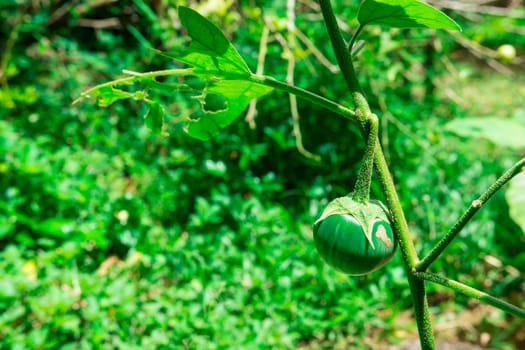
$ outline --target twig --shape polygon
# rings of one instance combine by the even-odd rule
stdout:
[[[46,22],[46,26],[51,26],[58,22],[62,21],[66,16],[74,11],[79,17],[83,16],[91,10],[102,6],[117,2],[119,0],[95,0],[87,3],[81,3],[74,6],[70,1],[65,3],[51,14]]]
[[[80,27],[87,27],[97,29],[98,29],[121,28],[121,23],[118,18],[112,17],[114,18],[98,19],[88,19],[82,18],[78,20],[77,25]]]
[[[425,271],[443,252],[472,218],[492,196],[496,193],[514,177],[525,170],[525,158],[523,158],[510,168],[478,198],[473,201],[469,207],[438,243],[434,247],[416,266],[416,271]]]
[[[453,32],[448,33],[455,39],[457,43],[466,48],[475,56],[483,60],[490,66],[494,69],[502,73],[511,75],[513,71],[503,64],[499,62],[494,58],[497,57],[497,52],[481,45],[473,41],[467,39]]]
[[[268,39],[270,30],[268,26],[264,25],[263,26],[259,47],[259,51],[257,67],[256,72],[257,75],[264,75],[264,68],[267,51]],[[257,114],[257,99],[253,99],[250,103],[245,119],[251,129],[255,129],[256,127],[255,118]]]
[[[384,98],[383,94],[379,93],[374,89],[372,88],[374,94],[377,98],[378,104],[382,112],[383,120],[383,132],[381,140],[384,149],[388,151],[388,144],[387,121],[393,124],[403,133],[413,140],[417,145],[423,149],[428,149],[429,145],[427,141],[418,136],[414,133],[405,125],[400,121],[389,111]],[[386,151],[385,152],[385,156],[388,158]]]
[[[319,62],[333,73],[339,73],[340,71],[338,66],[331,63],[328,59],[303,32],[296,28],[295,33],[297,36],[305,45],[319,61]]]
[[[295,37],[296,28],[295,25],[295,0],[287,0],[287,40],[278,32],[275,33],[275,38],[281,45],[288,63],[287,66],[287,75],[285,80],[287,84],[292,85],[294,84],[295,58],[292,48],[296,46]],[[302,134],[300,128],[300,116],[298,111],[297,98],[295,95],[289,93],[290,109],[293,121],[293,132],[296,142],[296,149],[305,157],[316,161],[320,161],[321,157],[305,149],[302,139]]]
[[[514,315],[525,320],[525,310],[490,295],[486,293],[449,278],[426,272],[417,272],[415,274],[416,278],[436,283],[449,288],[457,292],[472,298],[474,298]]]
[[[499,16],[518,19],[525,19],[525,11],[520,10],[512,8],[504,8],[493,6],[484,5],[469,3],[468,2],[454,1],[438,0],[440,1],[429,1],[429,3],[436,7],[440,8],[444,8],[454,10],[460,12],[468,12],[491,15],[494,16]]]
[[[25,11],[22,6],[19,6],[18,10],[17,10],[13,28],[6,42],[3,54],[0,61],[0,85],[7,87],[8,85],[6,70],[7,70],[7,66],[11,57],[12,50],[17,39],[18,35]]]
[[[295,57],[292,49],[296,44],[296,31],[297,33],[295,22],[295,0],[287,0],[287,19],[288,41],[289,45],[288,50],[289,54],[288,59],[288,64],[287,81],[290,85],[294,83]],[[297,104],[297,98],[295,95],[289,94],[290,108],[293,120],[293,131],[296,141],[296,147],[301,154],[307,158],[317,161],[321,160],[320,156],[312,153],[305,149],[302,139],[302,134],[300,128],[300,117]]]

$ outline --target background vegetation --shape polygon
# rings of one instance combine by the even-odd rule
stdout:
[[[287,95],[274,94],[258,101],[256,118],[250,122],[239,120],[210,142],[193,140],[183,133],[180,118],[191,112],[191,99],[168,95],[174,117],[168,121],[170,136],[165,138],[150,133],[144,125],[142,107],[129,102],[118,103],[105,110],[90,104],[70,105],[83,89],[118,76],[123,69],[142,71],[174,67],[174,62],[154,54],[149,47],[170,51],[186,43],[176,15],[176,5],[189,5],[214,21],[226,32],[254,71],[258,64],[258,51],[265,25],[269,31],[264,73],[285,80],[287,72],[286,42],[294,35],[287,32],[285,1],[88,1],[84,2],[7,0],[0,5],[0,245],[0,349],[331,349],[366,348],[380,349],[416,336],[410,313],[410,295],[398,255],[387,267],[362,278],[347,278],[320,262],[311,239],[311,223],[330,199],[347,193],[353,186],[363,146],[357,126],[299,100],[300,127],[304,147],[321,160],[298,152]],[[445,10],[465,28],[461,35],[425,30],[368,30],[358,66],[374,109],[383,114],[382,137],[418,250],[428,249],[470,203],[508,166],[524,155],[525,79],[523,67],[525,15],[521,1],[494,1],[457,7],[442,1]],[[488,204],[435,265],[435,270],[525,307],[525,236],[514,196],[501,193]],[[525,347],[525,323],[432,285],[430,298],[438,338],[460,339],[500,349],[516,349]],[[348,101],[343,80],[317,59],[335,62],[315,1],[297,1],[295,25],[300,33],[293,48],[296,84],[336,100]],[[334,1],[341,23],[353,29],[358,1]],[[515,46],[519,56],[509,64],[499,62],[495,50],[504,43]],[[514,193],[524,193],[524,185],[514,185]]]

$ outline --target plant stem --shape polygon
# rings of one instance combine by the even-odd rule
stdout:
[[[378,138],[378,117],[374,114],[370,114],[367,120],[368,135],[366,148],[361,167],[357,179],[352,196],[352,198],[358,202],[365,204],[369,202],[369,196],[373,170],[374,154]]]
[[[452,241],[472,218],[490,198],[515,176],[524,170],[525,164],[525,157],[511,167],[477,199],[472,202],[470,206],[452,227],[448,232],[416,266],[416,270],[420,272],[426,270],[443,252]]]
[[[72,104],[74,105],[78,103],[89,96],[92,91],[99,89],[103,87],[110,87],[123,84],[128,84],[132,83],[137,80],[137,77],[148,78],[152,78],[157,77],[174,75],[181,76],[194,75],[192,67],[187,69],[170,69],[166,70],[154,71],[144,73],[136,72],[125,70],[124,73],[132,75],[131,76],[107,82],[93,87],[81,93],[80,97],[75,100]]]
[[[253,74],[247,77],[245,76],[231,76],[225,77],[225,79],[249,81],[259,84],[269,86],[281,91],[296,95],[297,97],[301,98],[353,121],[359,121],[354,111],[344,106],[319,95],[292,85],[277,80],[271,77]],[[123,71],[130,76],[104,83],[91,88],[83,92],[80,97],[73,102],[74,105],[83,99],[89,96],[92,91],[101,88],[133,83],[138,77],[143,78],[152,78],[164,76],[169,76],[173,75],[180,76],[194,75],[193,68],[186,69],[172,69],[147,72],[143,73],[128,71]]]
[[[415,315],[420,340],[421,350],[436,350],[429,309],[425,285],[423,280],[417,279],[411,271],[407,275],[413,300],[414,315]]]
[[[364,27],[360,25],[352,37],[349,44],[348,45],[348,51],[351,53],[356,40],[359,35]]]
[[[413,274],[418,260],[417,254],[409,234],[408,226],[387,164],[379,141],[375,141],[374,162],[387,203],[392,215],[393,224],[402,253],[414,304],[414,310],[420,338],[422,349],[427,350],[434,350],[435,346],[425,289],[424,282],[415,278]],[[361,124],[362,128],[366,127],[365,122],[371,113],[368,103],[362,91],[353,66],[351,55],[344,42],[329,0],[319,0],[319,2],[324,19],[337,60],[350,91],[356,108],[356,115]]]
[[[23,23],[24,15],[27,11],[26,6],[20,5],[17,9],[13,27],[5,43],[4,51],[1,56],[0,63],[0,85],[7,88],[8,77],[7,76],[7,66],[9,62],[12,57],[12,50],[18,38],[21,26]]]
[[[370,107],[363,93],[356,74],[350,54],[348,51],[336,20],[331,4],[329,0],[319,0],[320,5],[325,23],[341,72],[351,93],[352,98],[357,111],[358,109],[361,113],[357,115],[363,127],[367,116],[370,114]]]
[[[426,272],[418,272],[414,274],[417,279],[427,280],[436,283],[451,289],[458,293],[474,298],[521,318],[525,320],[525,310],[516,306],[501,300],[486,293],[449,278]]]
[[[374,164],[376,168],[378,178],[385,196],[387,206],[391,212],[392,222],[394,228],[397,236],[404,261],[409,273],[411,273],[419,260],[415,248],[411,239],[407,222],[404,215],[396,189],[380,144],[377,142],[374,154]]]
[[[424,282],[415,278],[414,274],[416,265],[418,261],[417,253],[411,239],[407,223],[396,191],[395,186],[379,142],[377,142],[374,154],[374,164],[386,199],[387,205],[391,212],[393,228],[396,233],[399,244],[401,250],[413,301],[414,312],[422,350],[435,350],[435,344]]]
[[[251,75],[248,79],[252,82],[272,87],[278,90],[295,95],[310,102],[333,112],[353,121],[357,121],[356,113],[350,109],[340,104],[311,92],[275,79],[267,76]]]

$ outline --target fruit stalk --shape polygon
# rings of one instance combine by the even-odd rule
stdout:
[[[368,202],[370,197],[369,197],[371,181],[372,177],[374,160],[374,155],[376,144],[378,140],[378,117],[374,114],[370,114],[366,117],[368,133],[367,143],[363,160],[357,179],[354,190],[352,195],[353,199],[364,204]],[[355,113],[358,114],[359,110]]]

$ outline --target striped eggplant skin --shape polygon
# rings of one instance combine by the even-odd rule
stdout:
[[[351,214],[335,214],[325,218],[314,226],[314,239],[315,245],[322,259],[328,264],[343,273],[356,276],[369,274],[385,265],[394,256],[397,246],[397,242],[389,222],[382,219],[375,219],[372,226],[372,234],[371,236],[373,247],[367,238],[363,229],[359,222]]]

